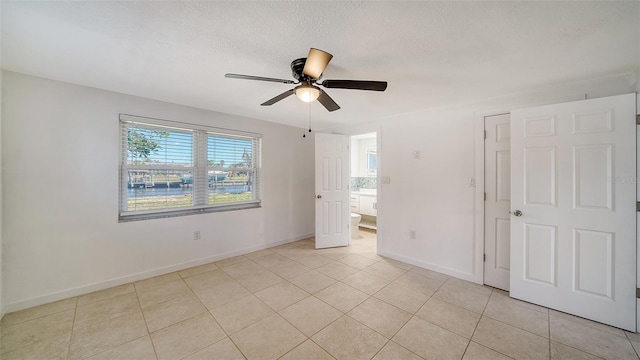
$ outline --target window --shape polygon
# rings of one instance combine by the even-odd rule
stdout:
[[[377,171],[377,150],[376,146],[371,146],[367,147],[367,174],[370,175],[376,175]]]
[[[260,135],[196,125],[124,115],[120,115],[122,147],[121,151],[120,206],[119,220],[123,221],[260,207]]]

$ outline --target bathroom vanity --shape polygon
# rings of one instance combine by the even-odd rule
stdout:
[[[362,215],[362,219],[359,225],[361,227],[376,229],[377,203],[377,196],[376,189],[358,189],[360,190],[351,192],[350,198],[351,212]]]

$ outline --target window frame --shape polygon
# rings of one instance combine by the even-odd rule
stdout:
[[[118,221],[123,222],[207,213],[248,209],[261,207],[261,162],[262,134],[203,125],[159,119],[119,113],[120,151],[119,178],[119,202]],[[247,139],[252,141],[252,167],[241,168],[253,172],[252,200],[248,200],[213,204],[209,204],[209,194],[208,171],[222,169],[208,165],[208,137],[216,135],[229,138]],[[158,170],[191,172],[193,181],[192,205],[188,207],[177,207],[149,210],[127,211],[128,199],[127,195],[128,185],[128,170]],[[138,125],[136,127],[158,130],[165,129],[169,131],[188,132],[193,133],[192,150],[192,162],[191,166],[164,164],[154,164],[132,165],[127,164],[128,158],[128,149],[127,130],[132,124]]]

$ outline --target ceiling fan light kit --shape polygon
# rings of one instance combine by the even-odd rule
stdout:
[[[308,103],[315,101],[319,97],[320,93],[320,89],[310,84],[305,84],[297,86],[294,90],[296,95],[301,101]]]
[[[263,106],[269,106],[294,94],[302,101],[309,103],[317,100],[330,112],[340,109],[340,107],[330,96],[316,85],[322,86],[326,88],[332,88],[349,89],[373,91],[385,91],[387,86],[387,81],[343,80],[325,80],[322,82],[318,82],[333,56],[322,50],[311,48],[306,58],[295,59],[291,64],[292,75],[297,81],[265,77],[227,73],[224,77],[238,79],[264,81],[288,84],[302,84],[292,89],[288,90],[261,104]]]

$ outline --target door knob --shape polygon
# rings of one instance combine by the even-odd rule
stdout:
[[[518,210],[514,210],[513,212],[509,211],[509,213],[517,217],[519,217],[523,215],[522,211]]]
[[[323,197],[320,195],[315,196],[319,199]]]

